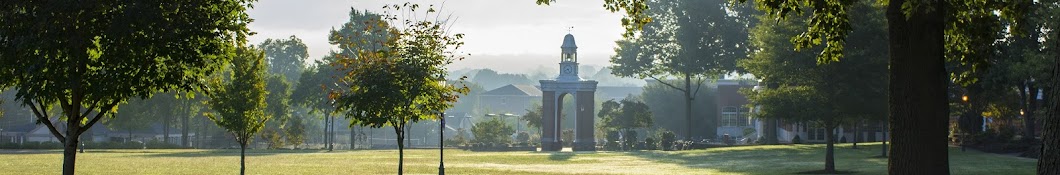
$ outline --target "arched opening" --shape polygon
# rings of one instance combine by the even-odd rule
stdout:
[[[568,93],[562,93],[557,98],[557,115],[558,122],[556,128],[557,138],[561,139],[563,147],[571,147],[577,135],[576,129],[577,125],[577,115],[576,108],[577,101],[574,94]]]

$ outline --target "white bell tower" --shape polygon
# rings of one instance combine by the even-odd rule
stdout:
[[[578,75],[577,48],[574,38],[572,34],[567,34],[564,38],[561,47],[561,62],[559,63],[560,67],[560,73],[556,80],[561,81],[577,81],[581,80]]]

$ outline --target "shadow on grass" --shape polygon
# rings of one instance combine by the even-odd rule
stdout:
[[[575,153],[565,152],[554,152],[549,154],[549,160],[558,161],[565,161],[570,159],[575,156]]]
[[[149,157],[204,157],[227,156],[240,156],[240,150],[236,149],[216,149],[212,150],[192,151],[168,152],[154,152],[146,151],[141,153],[147,153],[149,154],[138,155],[136,156]],[[247,149],[245,155],[249,157],[254,156],[265,156],[281,154],[294,153],[306,153],[327,152],[320,150],[252,150]]]
[[[809,171],[799,172],[795,174],[853,174],[858,172],[852,171],[831,171],[833,172],[822,170],[817,170],[813,171]]]
[[[797,174],[819,172],[814,170],[824,170],[824,145],[776,145],[771,146],[713,148],[702,150],[676,151],[646,151],[628,152],[624,154],[645,158],[653,162],[675,164],[694,169],[714,170],[721,172],[748,174]],[[859,149],[851,149],[849,144],[838,144],[836,148],[836,168],[841,172],[837,174],[872,174],[877,171],[886,169],[886,159],[870,158],[879,154],[879,145],[866,145]]]

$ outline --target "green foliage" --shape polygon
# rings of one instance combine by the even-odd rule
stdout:
[[[637,133],[637,132],[633,130],[626,130],[624,134],[623,135],[623,144],[626,150],[639,149],[635,147],[638,142]]]
[[[574,130],[572,129],[566,129],[562,131],[561,132],[561,138],[564,146],[571,146],[574,140]]]
[[[391,30],[384,49],[376,50],[360,50],[357,59],[340,59],[341,63],[352,72],[342,79],[347,86],[333,96],[338,109],[346,112],[348,117],[353,118],[351,125],[358,125],[374,127],[392,126],[401,127],[406,123],[436,117],[438,112],[451,107],[460,94],[466,93],[467,88],[442,83],[446,74],[445,66],[462,58],[449,49],[457,48],[464,44],[459,41],[464,35],[460,34],[450,35],[443,30],[445,23],[437,23],[425,20],[421,21],[407,19],[400,24],[406,27],[401,30]],[[402,7],[414,12],[416,8],[411,5],[407,4],[403,6],[387,6],[399,11]],[[387,20],[398,20],[388,12]],[[388,26],[389,22],[379,21],[381,26]],[[429,9],[428,15],[433,13],[434,9]]]
[[[218,125],[234,135],[237,142],[242,146],[246,146],[252,139],[253,135],[262,129],[271,117],[266,111],[267,107],[266,96],[270,93],[266,91],[264,55],[261,51],[253,48],[239,48],[236,52],[229,72],[225,73],[225,77],[216,77],[211,81],[208,104],[214,112],[208,113],[206,116]]]
[[[201,79],[217,70],[228,59],[223,56],[233,43],[242,43],[250,33],[246,26],[251,20],[245,12],[252,0],[194,0],[181,2],[167,1],[145,2],[111,1],[88,3],[75,3],[52,1],[17,1],[5,2],[0,8],[0,34],[4,39],[0,41],[0,77],[4,77],[0,87],[12,86],[17,89],[16,100],[33,109],[39,120],[46,125],[54,136],[65,143],[77,137],[114,111],[117,105],[131,98],[147,98],[156,92],[186,90],[193,90],[202,86]],[[44,112],[48,105],[57,103],[62,107],[64,117],[53,117]],[[55,118],[70,122],[61,134],[52,124]],[[63,170],[67,173],[73,173],[73,165]],[[73,150],[72,144],[68,144],[67,150]]]
[[[665,0],[645,2],[648,6],[657,7],[645,12],[656,20],[644,26],[644,30],[637,32],[637,37],[616,41],[617,46],[615,50],[616,54],[610,58],[612,74],[623,77],[647,78],[660,79],[667,76],[681,77],[686,76],[713,78],[737,70],[735,60],[743,58],[746,52],[747,30],[751,22],[745,19],[750,14],[748,9],[739,8],[722,0]],[[726,12],[732,10],[732,15]]]
[[[659,142],[654,138],[656,137],[648,137],[646,138],[645,139],[645,145],[644,149],[649,150],[657,150]]]
[[[278,123],[277,126],[283,126],[291,116],[292,109],[291,109],[289,104],[291,97],[290,85],[286,80],[283,75],[269,75],[266,81],[266,90],[268,93],[266,100],[267,105],[266,112],[273,118],[272,121]]]
[[[628,97],[620,101],[621,103],[610,100],[603,103],[602,108],[598,114],[601,119],[601,123],[603,127],[608,128],[622,130],[627,130],[637,128],[644,128],[653,126],[653,116],[648,105],[633,97]]]
[[[608,150],[615,151],[621,150],[620,144],[619,143],[620,139],[620,135],[618,131],[608,131],[606,134],[605,139],[606,137],[606,142],[604,145],[604,150]]]
[[[821,127],[832,128],[845,121],[869,119],[881,119],[886,116],[887,52],[878,48],[886,48],[883,12],[881,8],[867,2],[860,2],[850,8],[862,12],[850,17],[858,20],[851,26],[862,32],[846,36],[854,40],[845,43],[847,48],[844,61],[827,64],[817,64],[813,54],[794,51],[798,44],[787,43],[786,38],[802,33],[803,28],[798,26],[799,22],[813,20],[808,18],[797,18],[793,17],[783,21],[776,21],[768,14],[758,16],[759,24],[752,30],[751,41],[755,51],[750,54],[750,59],[740,60],[740,66],[775,87],[751,91],[747,89],[742,91],[757,109],[754,117],[765,118],[780,118],[787,121],[810,122]]]
[[[676,135],[671,131],[665,131],[660,133],[660,137],[659,135],[660,140],[659,144],[663,151],[664,150],[674,150],[673,146],[676,140]]]
[[[118,105],[132,98],[147,98],[156,92],[194,90],[203,86],[202,79],[211,74],[227,61],[225,55],[234,43],[242,44],[251,33],[246,25],[253,20],[244,12],[254,0],[193,0],[189,1],[154,1],[150,2],[102,1],[87,3],[72,3],[64,1],[9,1],[0,6],[0,63],[0,89],[11,87],[17,89],[16,100],[25,106],[30,106],[38,120],[45,124],[52,135],[65,144],[64,174],[73,174],[75,166],[73,150],[77,138],[102,119],[115,111]],[[46,110],[51,103],[61,106],[63,117],[48,115]],[[66,127],[52,127],[53,119],[68,121]],[[61,132],[57,128],[67,130]]]
[[[674,89],[660,83],[649,83],[643,89],[642,94],[639,95],[644,103],[648,105],[652,115],[654,127],[664,128],[672,131],[684,129],[686,123],[684,111],[685,107],[682,101],[674,100],[684,98],[684,94],[680,91]],[[692,116],[703,116],[701,117],[694,117],[691,122],[703,128],[716,128],[717,122],[713,120],[705,120],[709,118],[717,118],[716,97],[714,96],[716,89],[710,86],[706,86],[701,89],[701,93],[696,94],[692,106],[699,106],[692,108]],[[692,136],[711,137],[715,137],[715,130],[693,130]],[[669,81],[672,83],[678,82],[676,81]]]
[[[260,137],[265,140],[267,147],[267,149],[276,149],[284,147],[285,145],[283,131],[278,128],[266,128],[261,131]]]
[[[529,128],[536,128],[540,129],[541,127],[542,115],[541,109],[542,111],[542,106],[538,103],[532,103],[528,109],[526,109],[526,113],[524,115],[520,116],[520,119],[526,122],[526,126]]]
[[[509,126],[497,117],[493,117],[493,118],[484,122],[480,122],[475,124],[472,128],[472,133],[475,138],[473,142],[477,143],[496,144],[506,144],[511,143],[511,135],[515,133],[515,129]]]
[[[305,142],[307,133],[306,128],[306,123],[303,118],[305,116],[296,116],[291,118],[286,124],[288,124],[284,128],[285,135],[286,141],[289,145],[292,145],[296,149]]]
[[[305,67],[305,60],[309,57],[308,48],[302,41],[302,40],[293,35],[286,39],[267,39],[258,46],[260,48],[265,52],[266,58],[268,65],[268,72],[271,74],[277,74],[286,77],[286,82],[294,82],[298,80]]]
[[[382,20],[369,20],[361,29],[353,28],[354,32],[359,30],[363,33],[373,33],[386,32],[379,38],[366,38],[359,36],[332,36],[332,43],[339,43],[344,52],[351,49],[357,57],[351,57],[345,53],[336,55],[338,59],[335,65],[341,65],[342,69],[350,72],[341,77],[341,87],[329,96],[333,99],[337,111],[344,111],[352,126],[357,125],[378,128],[392,125],[397,136],[399,151],[398,174],[403,173],[403,153],[405,128],[409,122],[436,118],[439,113],[452,107],[459,97],[469,91],[467,87],[445,83],[448,72],[445,67],[457,60],[462,60],[464,56],[454,51],[463,45],[462,39],[464,34],[449,34],[449,23],[440,16],[432,5],[423,12],[423,19],[416,19],[420,14],[418,4],[406,3],[402,5],[389,5],[384,7],[385,12]],[[369,46],[379,43],[378,48],[367,47],[349,48],[341,46],[353,46],[370,41]]]
[[[516,141],[519,143],[528,143],[530,140],[530,135],[529,133],[525,131],[520,131],[516,136]]]

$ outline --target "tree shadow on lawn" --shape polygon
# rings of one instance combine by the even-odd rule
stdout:
[[[566,161],[571,159],[577,155],[582,154],[596,154],[596,152],[586,151],[577,151],[575,152],[547,152],[551,155],[549,155],[549,160],[556,161]],[[543,152],[538,152],[541,153],[545,153]]]
[[[149,157],[205,157],[228,156],[240,156],[240,150],[236,149],[212,149],[214,150],[185,151],[173,152],[169,151],[163,152],[157,152],[145,151],[141,153],[150,153],[136,156]],[[254,156],[267,156],[272,155],[294,153],[294,154],[303,153],[308,153],[327,152],[320,150],[276,150],[254,149],[255,150],[247,149],[245,156],[249,157]]]
[[[660,163],[676,164],[695,169],[707,169],[725,172],[748,174],[819,174],[824,167],[824,145],[778,145],[771,146],[712,148],[704,150],[674,151],[643,151],[629,152],[625,154],[643,158]],[[880,165],[885,168],[887,159],[870,158],[874,153],[878,154],[879,147],[866,146],[859,149],[850,149],[849,145],[845,146],[836,145],[836,166],[839,171],[838,174],[856,174]]]

